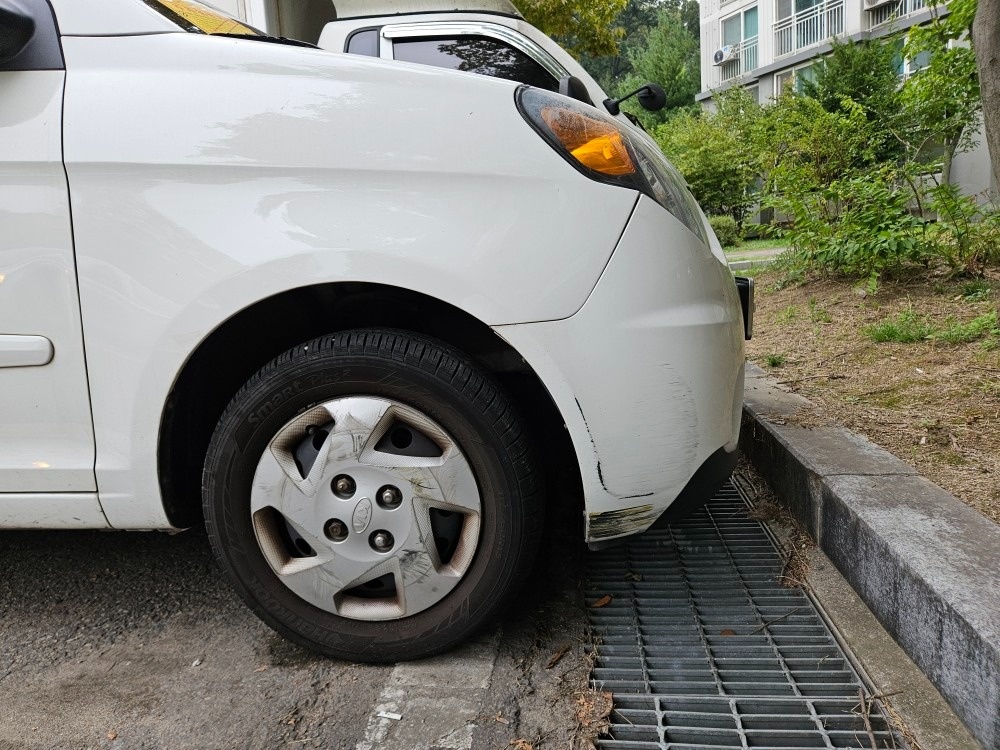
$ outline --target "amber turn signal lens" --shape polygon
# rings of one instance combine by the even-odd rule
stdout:
[[[613,125],[596,118],[591,118],[578,112],[553,106],[541,108],[540,115],[552,133],[578,162],[589,169],[610,176],[621,176],[635,174],[636,168],[626,146],[621,132]]]

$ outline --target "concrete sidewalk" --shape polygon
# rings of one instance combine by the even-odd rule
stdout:
[[[735,271],[745,270],[767,266],[777,257],[786,251],[785,247],[741,250],[740,247],[727,249],[725,252],[730,268]]]
[[[936,686],[984,748],[1000,748],[1000,586],[1000,528],[918,474],[915,469],[865,439],[841,427],[808,428],[795,425],[796,412],[811,406],[806,399],[783,390],[757,367],[748,364],[741,448],[754,466],[805,527],[890,634]]]

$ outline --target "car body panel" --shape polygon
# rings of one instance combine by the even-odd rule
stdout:
[[[672,503],[702,464],[718,450],[735,451],[739,433],[743,391],[744,348],[740,302],[727,265],[678,221],[647,197],[642,197],[609,265],[582,310],[567,320],[497,327],[499,334],[519,351],[547,385],[565,420],[582,467],[587,515],[619,511],[637,516],[637,524],[622,528],[617,535],[645,530]],[[588,540],[597,539],[588,527]]]
[[[0,199],[0,335],[0,454],[0,492],[96,491],[94,472],[94,444],[75,270],[69,200],[63,163],[60,126],[65,74],[62,70],[0,71]]]
[[[527,127],[515,108],[513,83],[438,70],[252,41],[174,34],[139,37],[64,38],[67,67],[65,140],[98,447],[96,470],[103,507],[112,526],[123,528],[165,527],[156,471],[157,436],[163,405],[179,370],[202,339],[231,316],[259,300],[290,289],[340,281],[374,282],[418,291],[445,301],[492,325],[565,318],[579,310],[605,267],[636,201],[636,193],[585,179]],[[460,119],[460,127],[438,128],[442,116]],[[574,209],[586,205],[601,209],[582,213]]]

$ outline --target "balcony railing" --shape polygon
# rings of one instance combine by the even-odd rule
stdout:
[[[775,23],[775,57],[782,56],[819,43],[844,32],[844,0],[827,0]]]
[[[888,23],[895,19],[903,17],[924,9],[927,7],[927,0],[898,0],[898,2],[892,2],[875,8],[869,11],[870,28],[874,28],[880,25]]]
[[[721,81],[725,82],[758,68],[758,37],[752,37],[736,45],[737,53],[734,59],[724,63],[720,67]]]

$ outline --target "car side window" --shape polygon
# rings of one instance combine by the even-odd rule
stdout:
[[[393,56],[397,60],[474,73],[515,81],[551,91],[558,91],[558,81],[536,61],[521,51],[506,43],[489,37],[469,35],[445,38],[398,39],[394,41]]]
[[[359,30],[351,34],[347,41],[346,47],[345,51],[350,54],[355,54],[375,57],[379,57],[379,30],[375,28]]]

